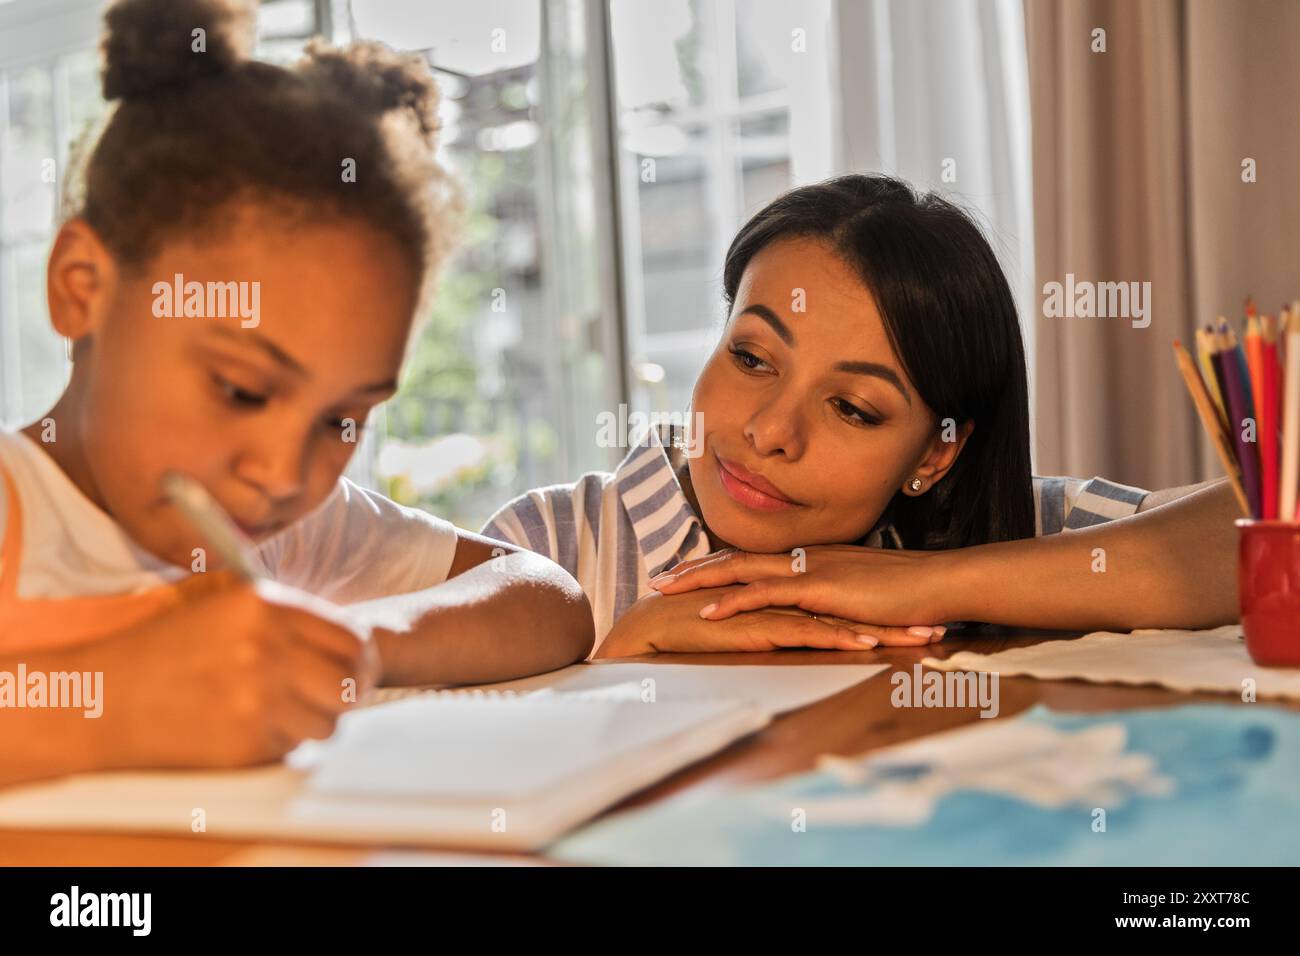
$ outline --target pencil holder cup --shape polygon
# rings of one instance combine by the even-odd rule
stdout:
[[[1235,521],[1240,533],[1239,556],[1239,594],[1246,647],[1252,659],[1259,665],[1300,667],[1300,522],[1241,520]]]

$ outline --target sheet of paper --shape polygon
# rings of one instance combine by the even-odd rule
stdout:
[[[996,672],[1003,676],[1026,676],[1042,679],[1078,679],[1097,683],[1152,684],[1187,692],[1201,691],[1229,693],[1239,697],[1250,686],[1258,698],[1300,699],[1300,669],[1256,666],[1246,650],[1240,624],[1205,631],[1139,630],[1128,633],[1096,632],[1077,639],[1050,641],[987,655],[961,651],[945,659],[925,658],[924,665],[935,669]]]
[[[235,836],[453,846],[486,844],[478,803],[489,794],[547,793],[547,799],[514,799],[509,834],[493,834],[490,845],[516,849],[534,845],[625,796],[761,727],[772,713],[794,709],[832,695],[879,673],[886,665],[783,666],[620,664],[581,665],[526,680],[455,691],[381,691],[373,706],[347,716],[338,735],[326,742],[303,744],[284,765],[231,772],[90,774],[0,791],[0,826],[190,831],[200,809],[208,833]]]
[[[0,790],[0,827],[204,832],[222,837],[525,850],[534,849],[621,799],[765,726],[771,715],[748,704],[721,700],[646,703],[543,694],[507,700],[431,695],[346,714],[335,738],[298,747],[285,765],[234,771],[87,774]]]
[[[333,737],[317,750],[317,758],[291,760],[291,765],[313,771],[306,786],[310,792],[460,799],[523,800],[576,779],[583,772],[607,765],[625,754],[636,753],[705,724],[718,722],[737,705],[724,700],[643,702],[545,694],[521,696],[506,700],[432,694],[344,715]]]
[[[754,703],[771,713],[785,713],[837,694],[888,669],[886,664],[856,665],[699,665],[644,663],[597,663],[577,665],[529,678],[457,690],[453,693],[475,695],[547,693],[594,695],[609,699],[644,700],[736,700]],[[422,693],[404,689],[383,689],[376,694],[376,702]]]

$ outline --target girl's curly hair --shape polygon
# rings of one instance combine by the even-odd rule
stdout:
[[[401,55],[376,42],[357,42],[341,49],[313,40],[300,61],[288,68],[250,59],[257,4],[251,0],[116,0],[107,8],[101,49],[103,95],[112,104],[101,124],[79,143],[61,210],[63,219],[79,217],[93,227],[125,268],[145,266],[168,237],[219,232],[230,220],[231,201],[263,202],[305,219],[325,215],[359,218],[394,236],[409,255],[423,291],[448,251],[460,205],[459,192],[436,156],[438,91],[426,63],[417,55]]]

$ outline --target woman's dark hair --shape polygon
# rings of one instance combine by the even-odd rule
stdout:
[[[63,218],[82,217],[126,267],[143,267],[165,239],[181,234],[214,233],[231,223],[230,203],[244,200],[275,206],[287,216],[308,219],[321,215],[358,217],[398,239],[423,287],[448,249],[458,197],[449,177],[435,159],[437,90],[427,67],[419,57],[400,55],[378,43],[357,43],[338,50],[313,41],[300,62],[289,68],[250,59],[257,3],[238,0],[116,0],[105,12],[101,47],[103,95],[112,105],[99,129],[77,147],[77,162],[64,197]]]
[[[726,256],[723,284],[727,304],[732,304],[743,273],[753,256],[773,241],[790,238],[821,239],[855,270],[875,300],[894,350],[925,403],[940,417],[975,426],[954,466],[928,493],[914,498],[897,492],[880,521],[892,523],[907,548],[945,549],[1033,536],[1035,527],[1029,446],[1028,395],[1024,350],[1013,297],[992,249],[973,220],[957,206],[933,193],[918,195],[901,180],[881,175],[849,175],[788,191],[752,217],[734,239]]]

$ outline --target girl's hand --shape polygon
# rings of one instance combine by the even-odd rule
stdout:
[[[702,619],[699,609],[740,588],[721,588],[670,595],[650,592],[626,611],[598,648],[595,658],[626,657],[665,652],[751,652],[796,647],[863,651],[881,644],[927,644],[933,637],[909,635],[906,628],[873,626],[831,616],[815,618],[798,609],[777,607],[738,613],[718,622]]]
[[[118,635],[87,646],[88,666],[104,672],[104,713],[99,764],[106,767],[234,767],[276,760],[306,739],[329,737],[339,716],[373,684],[377,668],[373,648],[334,605],[286,587],[265,582],[249,585],[219,571],[220,578],[175,608]]]
[[[877,622],[895,626],[918,625],[917,635],[927,626],[939,626],[946,618],[942,591],[952,580],[938,568],[942,552],[880,550],[845,545],[809,546],[798,560],[787,554],[761,554],[727,550],[678,565],[651,581],[651,586],[665,595],[677,595],[702,589],[729,588],[700,612],[710,621],[723,621],[738,613],[776,606],[796,607],[819,616],[830,615],[850,620]]]

